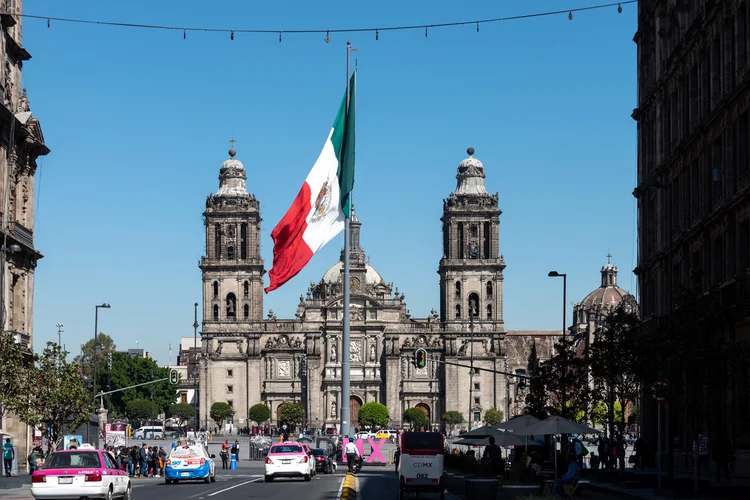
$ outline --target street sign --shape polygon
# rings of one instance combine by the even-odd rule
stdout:
[[[668,393],[668,385],[666,381],[661,380],[657,380],[652,383],[650,387],[651,396],[656,402],[660,403],[666,400]]]

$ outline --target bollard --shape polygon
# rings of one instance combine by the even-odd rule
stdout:
[[[237,470],[237,458],[236,454],[232,454],[231,457],[230,466],[230,470]]]

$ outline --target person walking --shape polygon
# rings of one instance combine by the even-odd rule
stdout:
[[[398,478],[399,474],[399,469],[398,471],[400,458],[401,453],[400,446],[397,445],[397,447],[394,453],[394,455],[395,473]]]
[[[354,464],[358,462],[359,458],[359,452],[354,442],[349,440],[344,449],[345,454],[347,459],[348,472],[353,472],[353,468]]]
[[[3,456],[4,470],[7,477],[11,477],[12,464],[15,457],[15,450],[12,444],[10,438],[6,438],[6,442],[3,446]]]
[[[495,444],[495,437],[489,437],[489,445],[485,447],[482,458],[489,476],[499,476],[502,472],[502,451],[500,447]]]

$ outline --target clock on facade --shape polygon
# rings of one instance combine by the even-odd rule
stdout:
[[[358,290],[360,286],[360,279],[356,277],[351,277],[350,280],[350,289],[353,290]]]

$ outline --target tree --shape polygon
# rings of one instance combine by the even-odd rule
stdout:
[[[409,423],[413,431],[424,427],[427,423],[426,415],[423,411],[417,408],[408,408],[404,413],[403,418],[404,422]]]
[[[169,370],[158,366],[153,359],[132,356],[123,352],[113,352],[112,357],[112,368],[111,373],[106,366],[98,371],[98,387],[106,388],[109,384],[112,389],[127,387],[169,377]],[[178,389],[167,380],[162,380],[161,382],[128,389],[124,391],[105,396],[114,415],[115,416],[125,414],[126,406],[128,402],[138,399],[153,399],[157,414],[165,411],[178,401]]]
[[[170,416],[178,423],[178,427],[182,427],[184,423],[188,421],[195,416],[195,410],[193,406],[187,403],[179,403],[171,406],[168,412]]]
[[[362,426],[371,428],[378,427],[386,427],[390,421],[389,411],[385,405],[375,402],[368,402],[361,406],[359,410],[358,421]]]
[[[441,419],[445,424],[447,428],[448,432],[451,436],[456,425],[461,425],[464,421],[464,416],[458,411],[452,410],[444,413]]]
[[[110,354],[115,352],[116,347],[112,338],[104,333],[99,333],[96,339],[89,339],[81,348],[81,354],[74,356],[73,363],[80,366],[82,376],[88,381],[93,380],[93,372],[94,360],[96,360],[97,372],[97,383],[98,387],[106,387],[98,384],[107,379],[101,375],[106,373],[108,365],[108,358]]]
[[[503,411],[499,411],[495,409],[492,408],[485,410],[484,421],[487,426],[493,426],[503,422],[504,420],[504,415]]]
[[[305,412],[304,406],[300,402],[292,401],[283,403],[279,412],[279,421],[283,424],[294,426],[301,424],[303,420]]]
[[[17,343],[14,334],[4,331],[0,333],[0,423],[7,414],[9,409],[16,403],[18,398],[24,393],[24,378],[27,377],[27,363],[24,358],[24,353],[21,344]]]
[[[249,408],[248,415],[248,420],[255,422],[259,425],[266,421],[270,419],[271,413],[270,409],[266,404],[258,403]]]
[[[48,342],[42,353],[34,355],[34,364],[23,371],[24,392],[22,396],[17,398],[11,405],[11,410],[19,416],[21,420],[32,426],[42,424],[49,429],[50,442],[56,442],[61,436],[64,429],[74,429],[88,422],[94,409],[91,393],[84,383],[78,371],[78,367],[67,362],[65,352],[56,343]]]
[[[609,421],[609,409],[608,405],[602,401],[599,401],[593,405],[590,414],[590,418],[593,423],[599,425],[607,425]],[[622,408],[621,404],[618,402],[614,402],[614,421],[623,421]]]
[[[151,399],[139,398],[129,401],[125,406],[125,414],[128,418],[142,422],[154,417],[156,413],[156,408]]]
[[[210,416],[212,420],[214,420],[219,428],[222,428],[224,423],[226,419],[234,415],[235,411],[228,403],[224,402],[214,402],[210,409]]]

